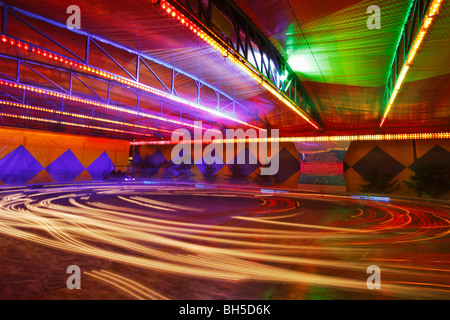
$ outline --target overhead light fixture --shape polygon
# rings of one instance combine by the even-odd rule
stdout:
[[[295,71],[306,73],[310,72],[314,70],[314,68],[310,61],[307,60],[305,56],[299,55],[294,53],[288,56],[288,63],[291,68]]]
[[[406,63],[404,64],[395,84],[394,89],[392,93],[388,103],[385,111],[382,117],[379,127],[381,128],[385,122],[386,118],[389,113],[397,95],[402,85],[407,73],[415,58],[419,48],[422,44],[425,37],[432,23],[435,19],[438,13],[443,0],[433,0],[428,10],[427,14],[423,20],[420,28],[412,45],[408,55],[406,59]]]

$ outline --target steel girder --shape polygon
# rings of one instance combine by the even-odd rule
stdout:
[[[380,121],[384,112],[385,112],[394,90],[394,88],[399,77],[402,69],[405,64],[412,47],[423,21],[427,14],[429,7],[433,0],[412,0],[410,9],[404,26],[401,33],[398,46],[394,55],[392,64],[385,88],[383,99],[383,104],[380,109],[379,116]]]
[[[245,14],[241,10],[232,0],[210,0],[206,1],[196,0],[165,0],[168,2],[188,17],[197,23],[200,28],[211,36],[222,40],[251,65],[273,85],[286,95],[297,107],[298,109],[303,111],[321,126],[323,125],[317,107],[301,82],[297,75],[291,68],[283,56],[267,38]],[[231,32],[226,31],[215,25],[213,17],[218,12],[231,22]],[[157,4],[161,1],[159,0],[155,3]],[[280,77],[284,78],[282,81]]]
[[[15,7],[6,4],[0,1],[0,7],[2,7],[2,34],[9,37],[8,32],[8,15],[10,14],[42,36],[50,40],[60,49],[64,49],[65,55],[46,49],[46,51],[100,70],[97,66],[90,64],[89,55],[93,47],[120,68],[126,76],[124,77],[114,74],[114,79],[104,79],[94,74],[87,74],[81,71],[49,64],[44,64],[18,57],[2,55],[7,58],[16,60],[18,66],[16,75],[14,79],[0,72],[4,79],[13,80],[20,84],[21,67],[24,62],[29,69],[34,64],[56,69],[62,72],[70,73],[70,82],[67,90],[42,74],[37,73],[62,92],[72,94],[72,81],[75,79],[80,82],[86,87],[102,102],[115,104],[110,97],[110,91],[115,85],[124,88],[129,88],[126,84],[115,81],[116,79],[123,78],[148,86],[140,81],[143,68],[152,74],[162,86],[165,93],[173,97],[178,97],[175,82],[175,77],[180,74],[193,80],[197,86],[197,95],[193,102],[203,106],[201,88],[204,86],[213,91],[217,98],[217,104],[211,107],[205,106],[220,112],[225,111],[236,117],[236,110],[246,115],[247,121],[254,121],[258,124],[266,125],[257,114],[240,103],[222,91],[188,74],[152,57],[108,40],[88,33],[81,30],[69,29],[64,25]],[[64,29],[85,37],[84,57],[75,53],[67,47],[21,17],[21,15],[42,21],[52,26]],[[183,120],[183,113],[194,115],[195,120],[206,120],[210,125],[214,124],[220,128],[225,129],[223,125],[212,121],[197,111],[183,105],[175,106],[175,102],[165,103],[166,99],[161,99],[161,107],[158,116],[167,116],[177,112]],[[106,47],[133,55],[136,65],[135,71],[131,72],[117,60],[113,53],[109,52]],[[93,88],[80,79],[80,75],[98,81],[107,83],[108,88],[107,99],[102,98]],[[171,70],[170,85],[166,84],[160,75],[151,67],[150,62]],[[137,95],[137,105],[131,107],[140,110],[139,100],[141,96],[148,96],[152,94],[147,91],[141,90],[137,87],[131,90]],[[15,37],[16,41],[22,40]]]

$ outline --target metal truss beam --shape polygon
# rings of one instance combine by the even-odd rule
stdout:
[[[403,29],[402,30],[397,48],[394,55],[389,75],[386,83],[384,92],[383,103],[379,111],[379,119],[381,120],[383,113],[385,112],[394,90],[396,83],[399,78],[402,69],[412,48],[415,39],[426,16],[432,0],[412,0],[410,9]]]
[[[113,80],[106,79],[96,74],[89,73],[85,74],[84,67],[82,70],[75,68],[74,70],[54,65],[50,63],[37,62],[28,58],[21,58],[0,53],[1,58],[9,59],[16,62],[18,66],[22,65],[46,81],[54,87],[58,89],[57,91],[70,95],[75,94],[72,89],[73,79],[77,80],[85,87],[94,94],[98,102],[106,103],[115,106],[120,106],[113,102],[110,96],[112,86],[118,86],[125,90],[133,92],[136,95],[137,103],[134,109],[140,112],[144,111],[140,108],[140,97],[143,95],[149,96],[150,94],[144,91],[129,86],[121,82],[113,83]],[[40,72],[36,70],[37,66],[42,67],[58,72],[50,72],[50,74],[58,74],[69,73],[68,83],[62,83],[58,84]],[[93,85],[95,84],[91,81],[96,81],[98,86],[101,81],[108,86],[107,94],[108,95],[106,99],[100,96],[86,81],[81,80],[81,76],[85,77]],[[166,116],[174,112],[181,114],[180,121],[183,121],[182,112],[187,110],[190,115],[195,115],[195,119],[197,120],[197,114],[201,114],[195,110],[194,111],[188,110],[179,106],[174,108],[173,102],[168,109],[173,111],[163,115]],[[17,84],[26,84],[20,82],[21,74],[26,68],[17,68],[17,73],[14,78],[5,75],[5,79],[11,80]],[[57,54],[51,51],[46,50],[47,56]],[[22,46],[27,43],[14,38],[16,42],[20,42]],[[213,123],[222,129],[224,127],[216,122],[212,122]],[[61,104],[62,108],[64,105],[64,99],[62,99]],[[58,55],[58,57],[65,59],[66,57]],[[161,98],[161,103],[167,99]],[[63,87],[69,87],[68,91]],[[193,119],[185,119],[189,122]],[[119,120],[119,116],[117,115],[117,120]],[[175,72],[172,76],[176,76]],[[94,111],[92,111],[92,115],[94,115]],[[208,118],[207,122],[211,122]],[[203,114],[201,118],[205,117]],[[11,36],[9,39],[13,39]]]
[[[110,119],[128,126],[135,124],[141,129],[165,132],[170,134],[173,130],[173,124],[176,123],[175,129],[181,126],[188,128],[193,128],[192,119],[183,119],[180,108],[180,122],[176,119],[170,119],[153,115],[143,111],[139,105],[139,93],[135,92],[138,98],[136,107],[132,108],[115,104],[103,104],[97,100],[93,100],[82,95],[67,94],[57,90],[49,90],[45,87],[31,86],[24,83],[14,81],[3,81],[0,77],[0,82],[4,87],[0,88],[0,95],[11,101],[11,99],[24,104],[30,104],[41,107],[44,104],[46,108],[51,108],[54,110],[71,112],[66,108],[70,105],[73,110],[80,115],[91,117],[103,117],[106,111],[108,117],[103,119],[103,125],[106,123],[113,123]],[[80,101],[87,112],[80,111],[78,106],[74,105],[72,101]],[[8,90],[22,90],[22,94],[10,94],[2,88],[11,88]],[[157,128],[157,123],[163,123],[165,126],[170,125],[170,130]],[[13,60],[20,59],[0,54],[1,58],[7,58]],[[65,70],[50,66],[55,71],[64,72]],[[43,66],[41,63],[27,61],[28,64],[33,64]],[[95,92],[89,85],[83,83],[90,91]],[[154,126],[149,125],[149,121],[155,121]],[[119,112],[124,115],[128,116],[119,118]],[[38,76],[41,76],[41,72],[35,71]],[[50,96],[56,102],[49,100]],[[143,133],[136,132],[137,136]],[[74,72],[70,72],[75,78]],[[43,76],[42,79],[49,80]],[[96,78],[88,75],[89,78]],[[102,82],[107,80],[100,79]],[[140,122],[141,117],[144,121]],[[16,97],[20,95],[21,99]],[[102,111],[99,113],[95,110]],[[81,117],[82,121],[85,118]],[[209,128],[205,127],[205,130]]]
[[[284,57],[267,38],[245,14],[241,10],[232,0],[210,0],[206,1],[190,0],[166,0],[174,7],[195,22],[202,30],[212,36],[220,39],[233,49],[243,59],[249,63],[262,75],[271,83],[287,96],[297,107],[309,116],[321,126],[323,125],[317,106],[316,106],[295,72],[291,68]],[[222,27],[223,23],[217,22],[217,18],[213,18],[219,14],[223,19],[230,21],[231,32]]]
[[[212,90],[217,94],[222,96],[224,100],[232,101],[242,112],[251,114],[257,121],[267,127],[265,123],[257,113],[243,105],[224,92],[197,78],[148,55],[134,50],[117,43],[89,33],[81,30],[72,29],[68,29],[66,25],[51,20],[15,7],[11,6],[0,1],[3,16],[2,33],[10,37],[7,32],[8,19],[7,18],[8,14],[12,14],[28,26],[43,36],[47,38],[71,55],[70,59],[95,67],[89,63],[89,55],[91,44],[95,45],[100,51],[103,54],[116,64],[127,75],[126,77],[116,76],[122,78],[131,80],[147,86],[147,84],[139,81],[142,70],[139,66],[144,65],[163,86],[171,96],[178,97],[175,82],[175,78],[177,74],[181,74]],[[86,38],[85,45],[85,57],[81,58],[65,46],[54,39],[29,22],[22,19],[16,13],[45,22],[53,26],[73,32]],[[108,50],[104,48],[104,45],[110,46],[114,48],[127,53],[133,55],[136,62],[136,68],[133,74],[112,55]],[[151,61],[171,70],[170,88],[166,85],[160,76],[152,69],[147,61]],[[179,106],[179,108],[183,108],[188,112],[196,111],[184,106]],[[217,106],[205,106],[214,110]],[[146,91],[142,93],[148,94]]]

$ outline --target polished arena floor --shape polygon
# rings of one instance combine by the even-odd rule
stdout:
[[[356,197],[256,189],[129,183],[74,185],[27,189],[4,189],[0,194],[0,299],[296,299],[450,299],[450,203],[422,200],[374,198],[360,199]],[[81,268],[81,289],[69,290],[66,285],[67,269],[71,264]],[[374,264],[380,268],[381,289],[369,289],[366,282],[371,275],[366,269]]]

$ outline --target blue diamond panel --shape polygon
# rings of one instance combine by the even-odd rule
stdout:
[[[0,180],[7,184],[20,184],[28,182],[31,179],[43,169],[42,165],[29,153],[24,146],[20,146],[0,160]]]
[[[405,167],[391,156],[377,146],[376,146],[362,158],[354,165],[352,167],[356,172],[362,176],[365,176],[367,172],[371,169],[377,169],[380,174],[386,174],[394,177],[400,173]]]
[[[74,180],[85,168],[69,148],[68,150],[50,164],[50,165],[46,167],[46,171],[50,174],[55,181],[60,182],[70,182]]]
[[[215,170],[215,174],[216,173],[220,170],[225,166],[224,160],[222,160],[222,163],[218,163],[214,162],[212,165]],[[206,165],[203,160],[201,164],[196,164],[197,167],[202,174],[203,176],[205,173]],[[217,154],[215,157],[216,159],[219,158],[220,158]]]
[[[161,162],[161,165],[166,161],[163,154],[162,153],[159,149],[153,153],[151,157],[155,163]],[[173,156],[171,160],[173,163],[177,163],[181,161],[181,158],[186,157],[192,161],[192,158],[190,154],[184,154],[184,149],[181,149],[180,153]]]
[[[283,148],[279,153],[278,155],[279,159],[279,170],[276,176],[277,178],[277,182],[281,184],[283,183],[298,171],[300,170],[300,162],[285,148]]]
[[[246,176],[250,175],[259,168],[261,167],[261,163],[256,158],[247,148],[244,148],[234,159],[234,164],[240,164],[245,166],[244,172]],[[244,163],[241,163],[240,158],[243,157],[242,153],[244,153],[244,159],[245,159]]]
[[[93,161],[86,169],[91,176],[94,180],[102,180],[114,170],[115,170],[115,167],[113,163],[108,155],[105,150],[95,161]]]
[[[166,160],[161,150],[159,149],[153,153],[149,158],[151,162],[156,166],[154,167],[159,167],[163,165]]]
[[[133,159],[134,166],[135,165],[137,165],[142,159],[142,157],[139,152],[135,152]]]

